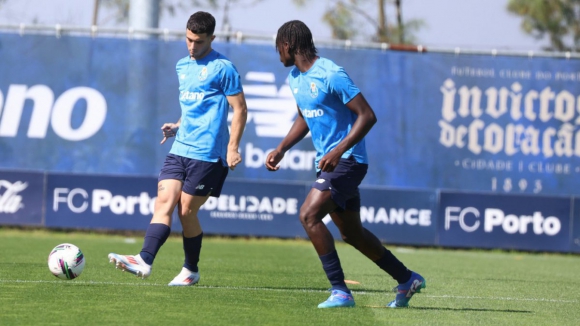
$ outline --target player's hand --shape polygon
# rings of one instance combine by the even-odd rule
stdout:
[[[242,158],[240,153],[236,150],[235,151],[231,150],[233,151],[228,151],[226,159],[227,159],[227,163],[229,168],[232,170],[234,170],[237,165],[242,162]]]
[[[333,150],[328,153],[322,157],[322,158],[319,162],[318,167],[321,171],[326,172],[330,172],[334,171],[334,170],[338,164],[342,154]]]
[[[282,153],[276,150],[275,150],[271,152],[267,156],[265,164],[267,170],[272,171],[276,171],[280,168],[279,163],[283,158],[284,157],[284,153]]]
[[[165,143],[168,138],[173,137],[176,135],[178,128],[179,128],[177,124],[173,123],[165,123],[161,128],[163,134],[163,138],[161,142],[159,143],[161,144]]]

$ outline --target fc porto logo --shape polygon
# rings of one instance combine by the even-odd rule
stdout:
[[[313,82],[311,82],[310,87],[310,95],[312,98],[316,98],[318,95],[318,89],[315,83]]]
[[[202,81],[206,80],[208,75],[207,68],[208,67],[203,67],[198,76],[198,78],[201,82]]]

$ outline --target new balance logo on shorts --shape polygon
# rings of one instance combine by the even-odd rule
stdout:
[[[200,190],[204,189],[205,185],[201,184],[199,185],[194,189],[196,189]]]

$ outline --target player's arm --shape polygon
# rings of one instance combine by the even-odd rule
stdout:
[[[346,105],[348,109],[357,115],[357,117],[350,131],[344,139],[331,151],[322,158],[319,163],[319,168],[323,171],[328,172],[333,171],[343,154],[352,147],[363,139],[371,129],[377,120],[374,112],[362,94],[363,93],[359,93],[350,101]]]
[[[304,119],[299,109],[297,107],[298,114],[289,132],[275,150],[269,153],[266,159],[265,165],[267,169],[271,171],[275,171],[279,169],[278,165],[284,156],[285,152],[287,151],[305,137],[309,133],[309,128]]]
[[[173,137],[176,135],[177,131],[179,128],[181,120],[181,118],[175,123],[165,123],[161,128],[163,134],[163,138],[161,142],[159,143],[161,144],[165,143],[168,138]]]
[[[239,145],[247,120],[247,105],[243,91],[231,96],[227,96],[227,101],[234,111],[231,125],[230,138],[228,145],[227,160],[228,166],[233,170],[237,164],[239,164],[242,160],[239,150]]]
[[[357,118],[350,131],[346,137],[337,145],[336,149],[341,152],[341,155],[364,138],[368,133],[377,121],[377,119],[374,112],[362,94],[361,92],[346,104],[347,108],[357,115]]]

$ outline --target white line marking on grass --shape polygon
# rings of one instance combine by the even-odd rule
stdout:
[[[129,286],[159,286],[168,287],[167,283],[140,283],[118,282],[90,281],[70,280],[72,281],[62,280],[63,281],[56,280],[52,281],[42,280],[0,280],[0,283],[32,283],[55,284],[78,285],[109,285],[120,286],[124,285]],[[203,285],[196,284],[195,288],[216,289],[247,290],[266,291],[293,292],[330,292],[327,290],[305,289],[295,288],[297,289],[283,288],[274,288],[252,287],[221,286]],[[352,291],[358,294],[368,294],[362,291]]]
[[[169,287],[164,283],[139,283],[117,282],[89,281],[73,281],[57,280],[53,281],[41,280],[0,280],[0,283],[23,283],[56,284],[79,285],[103,285],[126,286],[158,286]],[[427,298],[446,299],[488,300],[511,301],[553,302],[556,303],[578,303],[578,300],[547,299],[545,298],[523,298],[501,297],[486,297],[466,296],[444,295],[431,295],[419,293],[418,296]],[[321,293],[328,292],[328,290],[304,289],[276,288],[254,287],[220,286],[204,285],[197,284],[194,288],[211,289],[242,290],[288,292],[304,292]],[[359,295],[367,295],[378,294],[380,293],[351,290],[353,293]],[[389,291],[385,291],[385,295],[389,293]]]

